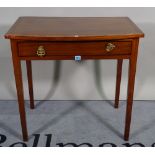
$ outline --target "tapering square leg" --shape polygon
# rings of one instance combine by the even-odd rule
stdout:
[[[34,107],[34,101],[33,88],[33,83],[32,72],[32,68],[31,61],[30,60],[26,60],[27,75],[28,81],[29,94],[30,100],[30,108],[33,109],[34,109],[35,105]]]
[[[129,139],[130,129],[131,120],[132,112],[133,99],[134,91],[135,80],[136,68],[137,59],[138,47],[139,40],[138,39],[133,42],[133,46],[132,49],[133,47],[131,58],[129,60],[129,68],[128,72],[129,70],[128,77],[128,86],[127,99],[126,114],[125,124],[124,139],[125,140],[127,141]]]
[[[114,107],[117,108],[118,108],[119,104],[120,91],[121,81],[122,73],[122,69],[123,59],[118,59],[117,62],[117,69],[116,82],[116,86],[115,99],[115,103]]]
[[[23,86],[22,73],[21,66],[21,62],[18,58],[17,53],[17,46],[16,42],[12,41],[11,40],[12,55],[13,63],[14,73],[16,85],[17,92],[18,102],[19,108],[20,118],[22,130],[23,140],[26,141],[28,140],[28,135],[27,128],[26,117],[25,108],[24,101]]]

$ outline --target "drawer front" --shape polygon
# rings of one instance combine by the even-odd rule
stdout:
[[[130,41],[108,41],[100,42],[22,42],[18,43],[18,48],[19,56],[24,57],[35,57],[40,56],[38,57],[47,56],[72,56],[77,55],[90,56],[95,55],[93,56],[106,55],[127,55],[131,54],[131,52],[132,42]]]

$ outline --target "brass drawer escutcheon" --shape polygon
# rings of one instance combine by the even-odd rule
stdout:
[[[116,46],[114,44],[110,43],[109,42],[106,46],[106,51],[109,52],[113,50]]]
[[[39,46],[37,52],[37,56],[42,57],[46,55],[46,54],[45,50],[43,46]]]

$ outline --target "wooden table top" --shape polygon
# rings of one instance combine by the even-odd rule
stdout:
[[[43,40],[64,41],[85,40],[95,40],[116,39],[122,39],[135,38],[144,37],[144,33],[127,17],[20,17],[5,35],[5,38],[10,39],[31,40]]]

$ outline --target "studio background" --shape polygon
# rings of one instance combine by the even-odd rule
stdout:
[[[81,16],[101,17],[108,16],[127,16],[131,18],[141,29],[145,34],[145,38],[140,39],[139,53],[136,78],[134,100],[155,100],[155,30],[155,8],[0,8],[0,100],[16,100],[16,92],[11,55],[10,43],[9,40],[4,39],[4,35],[11,26],[19,16],[52,16],[56,17],[69,16]],[[116,61],[112,60],[95,60],[83,61],[78,63],[73,60],[69,61],[32,61],[33,69],[34,92],[34,96],[36,100],[102,100],[113,100],[115,96],[116,63]],[[121,90],[121,95],[120,99],[126,99],[127,88],[128,66],[128,60],[124,60],[123,71]],[[25,99],[28,99],[27,79],[26,72],[25,63],[23,60],[22,65],[23,69],[23,73],[24,91]]]

